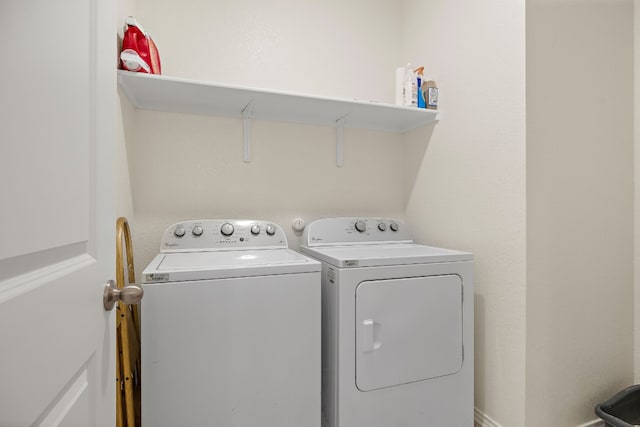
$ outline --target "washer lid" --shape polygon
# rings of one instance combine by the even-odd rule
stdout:
[[[321,271],[320,263],[305,256],[288,249],[269,249],[267,250],[240,250],[234,251],[177,253],[159,254],[155,258],[143,272],[143,283],[201,280],[271,275],[314,272]]]
[[[464,261],[472,261],[474,256],[470,253],[410,243],[392,243],[390,244],[372,244],[336,246],[310,247],[301,246],[301,251],[305,254],[340,268],[355,267],[366,267],[434,263]]]

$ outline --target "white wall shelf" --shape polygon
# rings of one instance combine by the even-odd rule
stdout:
[[[271,120],[325,126],[333,126],[337,127],[337,164],[342,167],[342,127],[371,129],[398,132],[405,132],[439,120],[439,115],[437,111],[372,102],[306,95],[236,86],[118,70],[118,84],[134,106],[139,109],[243,118],[244,136],[244,160],[250,162],[250,119]]]

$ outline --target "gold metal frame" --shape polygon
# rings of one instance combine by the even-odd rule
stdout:
[[[140,422],[140,325],[137,305],[128,305],[117,302],[116,331],[116,427],[140,427]],[[130,228],[126,218],[119,217],[116,224],[116,285],[119,290],[130,284],[135,284],[135,275]],[[126,257],[127,281],[125,281],[125,255]]]

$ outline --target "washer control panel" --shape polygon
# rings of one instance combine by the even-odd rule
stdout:
[[[265,249],[284,248],[288,247],[286,236],[282,228],[274,223],[262,220],[229,220],[210,219],[187,221],[173,224],[166,229],[162,237],[160,253],[213,251],[247,249]]]
[[[303,237],[303,245],[308,246],[339,245],[375,243],[411,243],[412,239],[406,226],[400,221],[387,218],[330,218],[317,220],[308,225],[305,229]]]

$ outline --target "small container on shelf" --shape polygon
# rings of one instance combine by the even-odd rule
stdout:
[[[438,89],[435,82],[431,79],[425,80],[422,85],[421,95],[425,101],[426,107],[427,109],[436,110],[438,109]]]

